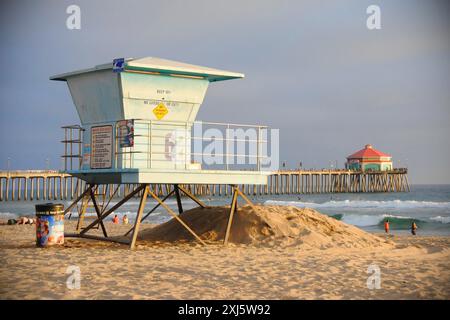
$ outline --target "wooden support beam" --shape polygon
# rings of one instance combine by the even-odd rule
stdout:
[[[103,214],[106,210],[108,206],[110,203],[110,202],[118,192],[120,189],[120,184],[115,188],[114,192],[111,193],[112,189],[111,187],[110,191],[110,195],[108,200],[106,204],[106,205],[103,206],[102,209],[101,213]]]
[[[224,241],[224,245],[226,245],[228,244],[229,236],[231,228],[233,218],[237,205],[237,198],[239,190],[236,186],[233,186],[232,191],[233,189],[232,199],[230,208],[229,217],[225,234]]]
[[[96,240],[111,242],[113,242],[123,244],[130,244],[130,242],[129,240],[125,240],[113,238],[104,237],[86,234],[68,233],[64,235],[64,236],[68,238],[82,238]]]
[[[85,190],[75,201],[73,201],[71,205],[64,210],[64,214],[68,213],[83,197],[91,191],[92,186],[91,186]]]
[[[179,214],[183,213],[183,209],[181,199],[179,188],[177,183],[176,185],[175,183],[174,188],[174,189],[176,197],[177,205]]]
[[[163,202],[162,201],[156,194],[149,190],[149,194],[162,206],[167,210],[169,214],[170,214],[184,227],[201,243],[204,245],[206,245],[206,243],[179,217],[172,209]],[[180,190],[184,191],[180,188]]]
[[[106,237],[108,237],[106,229],[104,225],[103,220],[100,219],[101,215],[101,212],[98,206],[92,186],[90,186],[90,196],[93,203],[94,208],[96,212],[97,216],[99,220],[100,225],[102,229],[103,235]]]
[[[141,219],[141,223],[152,213],[162,204],[158,203]],[[175,191],[173,190],[163,198],[162,201],[163,202],[171,196]],[[134,227],[133,227],[125,233],[124,236],[127,236],[133,229],[134,231]]]
[[[120,201],[111,208],[101,215],[101,217],[97,219],[80,232],[80,233],[84,234],[97,224],[99,220],[103,220],[113,212],[120,207],[131,198],[136,194],[145,188],[146,185],[142,184],[144,185],[141,185],[135,190],[128,194]]]
[[[85,215],[89,200],[90,196],[88,193],[84,193],[83,191],[84,195],[82,199],[81,206],[78,211],[78,219],[76,229],[78,233],[80,233],[83,225]],[[92,186],[92,188],[90,187],[89,186],[86,190],[92,191],[91,190],[96,187]],[[71,214],[70,213],[69,220],[71,216]]]
[[[181,191],[188,197],[200,206],[200,207],[204,208],[208,208],[209,207],[205,204],[191,193],[183,187],[179,185],[178,184],[178,189]]]
[[[239,195],[249,204],[254,211],[258,211],[257,210],[255,206],[249,199],[240,189],[236,187],[236,190]]]
[[[142,214],[145,207],[146,202],[149,190],[148,184],[145,184],[144,187],[139,206],[133,230],[130,242],[130,249],[134,249],[141,221]]]

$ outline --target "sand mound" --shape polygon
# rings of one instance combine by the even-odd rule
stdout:
[[[312,209],[303,209],[290,206],[256,206],[257,211],[252,210],[250,206],[243,206],[238,209],[234,216],[230,235],[229,242],[241,244],[260,244],[289,246],[296,245],[314,248],[347,247],[359,248],[390,245],[383,239],[355,227],[333,219]],[[223,241],[228,220],[229,207],[212,207],[203,209],[197,208],[185,212],[180,215],[181,219],[197,233],[202,239],[210,241]],[[194,241],[194,237],[182,227],[178,221],[173,219],[165,223],[149,229],[143,230],[139,235],[139,240],[165,242],[188,241]]]

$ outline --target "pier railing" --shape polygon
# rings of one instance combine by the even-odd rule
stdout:
[[[398,192],[409,192],[410,188],[407,175],[408,170],[404,167],[388,171],[370,171],[332,170],[327,169],[315,170],[282,170],[273,172],[268,176],[268,185],[240,185],[241,190],[248,195],[263,195],[335,193]],[[58,171],[30,170],[22,171],[0,171],[0,201],[35,200],[69,200],[78,197],[86,189],[86,183],[68,174]],[[184,186],[197,196],[227,196],[231,194],[231,186],[209,184],[207,185],[190,185]],[[161,196],[170,192],[171,185],[155,184],[150,187]],[[116,194],[118,197],[134,190],[138,185],[126,184],[120,186]],[[105,193],[113,193],[116,185],[101,185],[99,191]]]

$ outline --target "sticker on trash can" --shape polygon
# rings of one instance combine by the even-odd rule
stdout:
[[[36,244],[41,247],[58,244],[64,244],[64,215],[38,215],[36,221]]]

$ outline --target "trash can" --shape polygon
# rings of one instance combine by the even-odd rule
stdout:
[[[35,205],[36,217],[36,245],[39,247],[43,247],[62,244],[64,243],[64,204],[59,204],[47,203],[45,204],[41,204]]]

